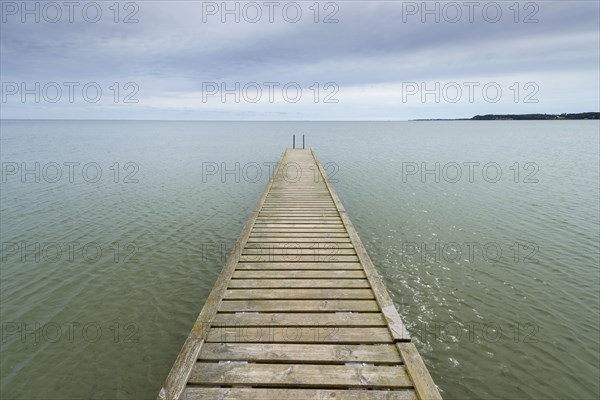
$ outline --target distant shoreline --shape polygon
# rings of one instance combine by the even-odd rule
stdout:
[[[0,122],[17,121],[34,121],[38,122],[61,121],[94,122],[243,122],[266,123],[300,122],[307,123],[330,123],[349,122],[364,123],[397,122],[434,121],[482,121],[489,120],[493,121],[510,120],[600,120],[600,112],[586,112],[584,113],[540,114],[493,114],[479,115],[469,118],[428,118],[395,120],[393,119],[369,120],[316,120],[304,119],[272,120],[250,119],[233,119],[229,120],[207,119],[140,119],[136,118],[128,119],[100,119],[94,118],[90,119],[80,118],[0,118]]]
[[[441,119],[415,119],[411,121],[440,121],[475,120],[479,121],[486,120],[600,120],[600,112],[586,112],[584,113],[573,113],[551,114],[495,114],[477,115],[471,118]]]

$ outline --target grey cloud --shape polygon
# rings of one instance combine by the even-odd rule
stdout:
[[[467,79],[471,77],[521,75],[534,77],[553,72],[566,77],[571,71],[573,80],[581,79],[599,69],[599,3],[587,1],[563,1],[539,2],[538,23],[515,23],[507,10],[511,2],[500,2],[506,13],[498,23],[488,23],[476,13],[476,22],[470,23],[465,16],[457,23],[421,23],[419,16],[407,16],[408,22],[403,21],[402,2],[374,2],[352,1],[339,2],[338,24],[314,23],[310,14],[294,25],[278,19],[276,23],[220,23],[218,17],[210,17],[208,23],[202,22],[202,2],[139,2],[138,24],[113,23],[109,18],[93,25],[80,20],[74,23],[23,23],[10,19],[1,25],[2,80],[31,81],[65,80],[139,82],[144,97],[177,96],[200,91],[204,81],[250,82],[297,81],[307,86],[314,82],[335,82],[342,87],[380,85],[402,81]],[[598,87],[591,86],[584,98],[598,97]],[[274,107],[271,111],[256,111],[259,115],[287,113]],[[473,114],[466,108],[455,107],[457,116]],[[2,107],[12,112],[29,104]],[[552,101],[563,93],[546,93]],[[115,115],[113,110],[104,110],[105,115]],[[305,2],[302,9],[307,10],[311,2]],[[370,103],[368,109],[373,110],[377,106]],[[68,115],[70,104],[63,111]],[[52,109],[60,113],[61,106]],[[521,10],[520,19],[527,13]]]

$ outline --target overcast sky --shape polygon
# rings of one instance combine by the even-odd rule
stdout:
[[[600,111],[600,1],[588,1],[490,2],[322,1],[316,5],[314,0],[291,2],[283,1],[231,2],[223,2],[181,1],[161,1],[107,2],[29,2],[26,11],[22,2],[2,1],[1,46],[2,118],[153,119],[294,120],[402,120],[420,118],[458,118],[487,113],[546,113]]]

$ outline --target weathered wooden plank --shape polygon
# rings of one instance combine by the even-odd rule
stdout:
[[[248,243],[258,243],[256,244],[264,243],[268,244],[275,243],[285,244],[296,243],[306,243],[307,245],[314,244],[329,244],[327,243],[345,244],[349,246],[349,248],[354,248],[349,239],[350,238],[344,237],[333,238],[329,237],[312,237],[314,238],[306,237],[293,237],[295,238],[287,237],[252,237],[248,239]]]
[[[379,307],[376,301],[372,300],[227,300],[220,303],[219,311],[224,312],[242,312],[246,311],[267,312],[279,312],[283,311],[290,312],[336,312],[341,311],[364,312],[376,312],[380,311]]]
[[[334,208],[335,204],[332,202],[325,203],[309,202],[302,202],[304,203],[296,202],[273,202],[265,205],[263,208],[265,210],[272,208],[284,208],[288,209],[293,208],[304,208],[319,209],[323,209]]]
[[[333,255],[337,254],[342,256],[357,255],[353,248],[345,248],[336,246],[336,243],[322,242],[327,244],[321,245],[320,248],[311,248],[307,245],[302,245],[301,242],[290,242],[285,244],[278,249],[274,249],[269,246],[269,242],[250,242],[242,249],[242,252],[248,255],[277,255],[290,257],[315,255],[316,254]],[[305,260],[308,262],[323,262],[323,260]],[[301,261],[300,260],[284,260],[283,262]]]
[[[289,238],[283,242],[273,242],[263,241],[247,242],[244,249],[281,249],[285,250],[292,249],[317,249],[321,250],[340,249],[354,249],[350,242],[327,242],[324,238],[318,239],[322,241],[296,242]]]
[[[329,194],[327,190],[321,185],[321,182],[309,182],[305,183],[297,182],[291,182],[287,180],[283,180],[276,178],[274,180],[275,183],[271,192],[271,194],[275,195],[280,194],[286,194],[288,195],[292,193],[296,194],[311,193],[316,193]],[[315,167],[314,163],[309,164],[305,164],[305,167],[309,166],[313,168]],[[289,155],[292,153],[288,153],[288,157]]]
[[[276,205],[274,204],[261,210],[261,212],[265,213],[270,212],[275,212],[277,211],[268,210],[268,208],[284,208],[283,212],[289,213],[293,212],[289,208],[298,208],[301,212],[306,210],[302,210],[306,207],[301,206],[295,207],[290,204],[286,204]],[[321,211],[327,211],[325,212],[335,213],[336,209],[335,208],[335,203],[324,206],[314,207],[306,211],[310,211],[310,212],[317,213]]]
[[[308,205],[267,205],[261,208],[263,211],[267,210],[271,210],[282,209],[288,211],[295,210],[299,210],[318,211],[323,210],[336,211],[335,204],[332,203],[331,205],[312,205],[306,204]]]
[[[255,225],[253,230],[257,232],[263,232],[267,230],[290,232],[304,231],[309,232],[319,232],[323,231],[344,232],[344,226],[336,223],[334,224],[285,224],[273,223],[275,224],[261,224]]]
[[[415,346],[412,342],[401,342],[396,344],[406,367],[407,371],[414,385],[416,393],[420,399],[435,400],[441,400],[442,398],[425,365]]]
[[[343,232],[327,233],[309,232],[303,233],[281,232],[273,234],[274,233],[268,233],[252,232],[250,238],[255,239],[263,237],[273,237],[282,238],[282,237],[295,238],[350,238],[346,231]]]
[[[333,216],[319,216],[315,215],[307,216],[268,216],[270,215],[265,216],[259,215],[256,221],[258,223],[263,223],[271,221],[275,221],[277,222],[282,221],[286,223],[290,223],[291,222],[296,223],[296,222],[300,223],[316,221],[319,222],[333,222],[342,223],[341,217]]]
[[[292,199],[286,200],[268,200],[265,204],[265,208],[273,208],[271,207],[280,208],[286,208],[290,207],[295,208],[304,208],[305,206],[321,208],[335,208],[334,202],[330,199],[326,201],[303,200],[296,198]]]
[[[275,327],[296,326],[325,326],[346,327],[357,326],[382,327],[387,326],[382,314],[369,312],[363,313],[352,312],[330,313],[295,313],[286,311],[277,313],[240,313],[236,314],[224,313],[217,313],[212,325],[221,327],[234,326],[271,326]]]
[[[238,271],[251,269],[254,270],[303,270],[307,269],[322,270],[358,270],[362,270],[361,264],[353,262],[349,263],[343,262],[293,262],[286,261],[284,262],[256,262],[242,263],[238,264],[237,269]]]
[[[328,199],[329,194],[324,188],[323,186],[318,183],[309,188],[305,186],[300,186],[297,188],[302,190],[293,190],[293,187],[290,185],[280,185],[278,181],[276,187],[271,192],[269,196],[270,198],[283,197],[290,196],[290,194],[295,195],[294,198],[301,196],[306,196],[311,199],[319,198],[332,200],[330,196]]]
[[[348,241],[344,242],[340,241],[329,241],[322,239],[311,241],[302,239],[302,241],[295,241],[295,239],[281,238],[285,240],[277,241],[273,241],[274,238],[266,238],[266,240],[253,242],[247,242],[245,249],[252,248],[264,248],[287,249],[291,248],[314,249],[329,249],[333,248],[342,249],[353,249],[353,245]]]
[[[286,255],[241,255],[239,261],[244,263],[255,262],[299,262],[311,262],[334,263],[339,262],[341,263],[358,262],[359,258],[355,255],[326,255],[317,254],[307,255],[296,255],[292,254]]]
[[[283,186],[277,180],[277,185],[273,187],[273,188],[269,194],[269,196],[278,197],[293,196],[302,195],[306,190],[299,187],[300,190],[295,190],[295,187],[291,187],[291,185],[287,185]],[[313,197],[317,194],[322,197],[330,198],[329,192],[321,185],[320,186],[317,182],[316,189],[310,190],[309,197]]]
[[[314,192],[305,192],[301,193],[296,193],[285,194],[281,193],[276,195],[271,195],[267,197],[267,201],[272,202],[308,202],[331,203],[333,200],[329,194],[325,194]]]
[[[366,276],[361,269],[352,270],[283,270],[258,269],[254,270],[238,270],[233,273],[233,278],[240,279],[274,278],[297,279],[295,278],[306,279],[348,279],[363,278]]]
[[[310,200],[302,200],[295,198],[297,199],[283,200],[268,200],[265,204],[266,207],[278,206],[285,207],[293,207],[316,206],[328,208],[335,207],[334,202],[330,199],[326,201]]]
[[[290,214],[284,213],[266,212],[261,214],[260,213],[261,218],[267,219],[270,218],[278,219],[293,220],[314,219],[323,218],[327,219],[334,220],[338,218],[337,213],[310,212],[302,213],[294,213],[294,219],[291,219]]]
[[[339,228],[343,229],[344,227],[342,223],[337,221],[329,222],[317,222],[313,221],[305,222],[301,222],[289,221],[284,223],[278,222],[273,223],[267,222],[257,221],[254,226],[254,228],[282,228],[286,229],[301,228],[305,229],[306,228]]]
[[[294,193],[293,196],[298,195],[302,195],[307,189],[299,188],[303,190],[294,190],[294,188],[289,185],[282,186],[279,181],[276,181],[277,185],[273,187],[272,191],[269,194],[269,196],[274,197],[280,197],[291,196],[292,191]],[[316,189],[310,190],[310,194],[308,194],[311,198],[316,195],[326,198],[328,197],[330,198],[329,192],[321,185],[317,183]]]
[[[205,343],[198,358],[207,361],[233,360],[237,361],[242,360],[251,362],[320,363],[340,363],[353,362],[383,364],[401,364],[402,362],[396,346],[387,344],[376,345],[330,344],[312,344],[308,345],[302,344],[256,343]]]
[[[308,250],[328,250],[345,249],[355,251],[351,243],[340,244],[333,242],[283,242],[274,242],[277,244],[257,241],[259,242],[247,242],[244,250],[285,250],[303,249]]]
[[[349,288],[370,288],[368,280],[364,279],[232,279],[229,283],[229,289],[240,288],[247,289],[270,288]]]
[[[296,205],[300,206],[309,205],[317,205],[334,206],[334,202],[330,199],[321,201],[316,199],[307,199],[303,200],[297,197],[287,200],[277,200],[269,199],[264,203],[266,206],[277,205],[282,205],[286,206],[291,205]]]
[[[292,244],[278,248],[273,248],[265,245],[261,246],[252,246],[252,244],[247,244],[247,247],[241,250],[243,255],[258,256],[285,256],[291,258],[293,262],[295,257],[304,255],[305,256],[311,256],[320,255],[324,256],[331,255],[357,255],[353,248],[339,248],[334,245],[332,245],[320,248],[311,248],[307,246],[302,247]]]
[[[311,199],[309,200],[302,200],[302,197],[297,195],[293,195],[293,197],[287,198],[272,199],[267,200],[274,204],[285,204],[286,206],[292,203],[298,204],[311,203],[315,202]],[[325,201],[316,201],[317,204],[321,205],[325,205],[328,207],[334,207],[333,200],[330,198]],[[305,197],[307,199],[310,197]]]
[[[314,211],[311,213],[315,215],[308,215],[300,214],[289,212],[285,213],[288,214],[283,216],[273,215],[269,215],[267,211],[264,210],[259,213],[259,218],[277,218],[294,219],[315,218],[319,218],[340,219],[340,217],[334,213],[328,214],[323,214],[319,211]],[[275,213],[270,213],[273,214]]]
[[[340,219],[335,218],[319,217],[312,217],[291,219],[287,217],[264,217],[257,221],[257,226],[277,224],[280,225],[343,225]]]
[[[356,253],[352,247],[348,247],[349,243],[327,243],[319,245],[320,244],[300,243],[281,243],[274,245],[267,243],[246,243],[246,247],[242,248],[242,254],[259,254],[286,255],[290,254],[293,255],[328,254],[337,254],[356,255]]]
[[[281,213],[268,213],[260,214],[262,219],[277,219],[289,221],[302,220],[315,220],[319,219],[332,220],[339,220],[337,214],[332,213],[312,212],[307,212],[305,213],[294,213],[294,218],[292,219],[289,215]]]
[[[304,228],[300,227],[288,228],[265,228],[257,227],[253,229],[253,233],[268,233],[272,234],[285,233],[346,233],[346,230],[343,228],[323,228],[325,227],[317,228]]]
[[[312,199],[317,198],[328,199],[329,194],[326,190],[322,185],[323,184],[316,183],[312,185],[298,184],[282,184],[279,182],[277,182],[277,186],[272,190],[270,194],[271,198],[277,198],[293,196],[307,196]],[[330,196],[328,200],[331,200]]]
[[[336,206],[333,202],[325,204],[326,203],[312,203],[306,202],[302,203],[294,202],[295,203],[289,202],[278,202],[276,203],[271,203],[266,205],[262,208],[265,210],[272,208],[284,208],[288,209],[293,208],[301,208],[322,209],[326,209],[331,208]]]
[[[296,300],[308,299],[373,299],[373,292],[369,289],[345,289],[328,288],[324,289],[298,289],[294,290],[284,289],[228,289],[224,295],[224,299],[231,300],[278,299],[298,299]]]
[[[387,327],[376,328],[372,327],[360,327],[314,326],[294,326],[289,325],[276,327],[254,326],[211,327],[206,342],[229,342],[233,343],[242,342],[281,343],[341,343],[370,344],[383,343],[394,344],[393,339]]]
[[[287,189],[284,189],[284,191],[279,191],[278,195],[273,190],[267,197],[267,201],[272,201],[275,199],[286,199],[286,198],[294,200],[297,199],[306,199],[306,201],[332,201],[331,196],[325,191],[312,191],[309,193],[296,193],[291,195],[287,194]],[[322,190],[323,186],[319,186],[319,190]]]
[[[265,217],[272,216],[291,217],[295,217],[300,218],[305,216],[310,217],[339,217],[337,210],[321,210],[297,211],[274,211],[262,210],[258,215]]]
[[[328,194],[324,195],[321,193],[309,192],[301,193],[297,192],[299,193],[281,194],[270,196],[267,199],[268,202],[308,202],[327,203],[332,204],[333,200]]]
[[[303,207],[281,206],[273,206],[271,207],[267,207],[263,208],[263,212],[293,212],[298,214],[303,213],[313,213],[334,212],[336,211],[335,207]]]
[[[267,201],[275,202],[282,201],[284,202],[288,201],[311,202],[332,202],[331,196],[326,192],[306,191],[290,193],[285,193],[279,190],[278,194],[272,194],[267,197]]]
[[[281,195],[276,197],[268,197],[266,202],[273,203],[312,203],[327,204],[329,205],[333,203],[332,197],[326,197],[310,194],[304,195],[295,195],[285,196]]]
[[[199,363],[195,365],[190,376],[189,384],[206,385],[233,385],[281,387],[312,388],[324,387],[331,388],[381,388],[399,389],[412,388],[412,383],[408,377],[403,366],[370,366],[336,365],[279,364],[239,364]]]
[[[383,400],[417,400],[414,390],[396,390],[392,391],[388,390],[337,390],[315,389],[288,389],[266,388],[216,388],[188,387],[184,393],[183,400],[205,400],[209,399],[220,400],[279,400],[283,399],[300,400]]]

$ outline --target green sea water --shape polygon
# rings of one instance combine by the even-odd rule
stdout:
[[[1,200],[1,397],[8,399],[146,399],[155,398],[241,229],[268,180],[270,166],[291,143],[291,134],[305,134],[307,146],[314,147],[445,399],[597,399],[599,395],[600,309],[599,238],[599,123],[595,121],[313,122],[2,121],[0,138],[2,166]]]

